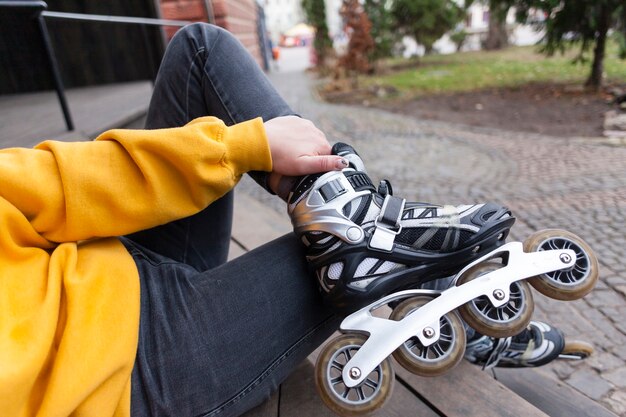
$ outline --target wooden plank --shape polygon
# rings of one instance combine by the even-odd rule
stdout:
[[[245,249],[250,250],[292,231],[292,227],[288,216],[286,213],[282,215],[249,196],[241,192],[235,191],[235,200],[232,239]]]
[[[552,417],[588,416],[601,417],[617,417],[616,415],[562,382],[547,376],[534,369],[511,369],[497,368],[494,373],[497,380],[522,397]]]
[[[419,377],[405,370],[395,362],[394,366],[397,376],[423,398],[442,415],[449,417],[469,417],[473,416],[488,417],[545,417],[546,414],[491,377],[488,373],[483,372],[477,367],[463,360],[454,370],[442,376],[434,378]]]
[[[310,361],[306,360],[295,370],[281,386],[281,390],[279,414],[282,417],[333,417],[336,415],[323,404],[316,391],[313,373],[314,366]]]
[[[280,403],[279,416],[284,417],[332,417],[336,416],[323,403],[316,391],[314,379],[314,365],[307,359],[302,363],[282,385],[280,392]],[[392,396],[383,408],[369,415],[373,417],[404,417],[409,415],[424,417],[438,417],[437,413],[421,401],[406,387],[396,382]]]
[[[242,255],[247,252],[244,248],[241,247],[237,242],[232,239],[231,238],[228,256],[228,261],[230,261]]]
[[[241,417],[279,417],[279,392],[277,391],[266,401],[260,405],[249,411],[243,414]]]

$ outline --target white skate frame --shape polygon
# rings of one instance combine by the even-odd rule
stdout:
[[[416,336],[425,347],[436,342],[440,336],[439,322],[442,316],[473,299],[485,295],[496,308],[508,303],[510,295],[509,287],[514,282],[553,271],[573,267],[577,258],[573,250],[566,249],[524,253],[522,242],[510,242],[467,265],[455,277],[451,287],[442,292],[429,290],[406,290],[394,293],[378,300],[348,316],[341,323],[339,330],[370,334],[367,341],[347,363],[342,372],[343,382],[350,389],[362,383],[375,368],[397,348],[410,338]],[[442,294],[398,321],[372,316],[373,311],[393,301],[417,295],[431,295]],[[473,266],[489,259],[501,257],[507,261],[505,266],[457,287],[455,283],[461,275]],[[493,296],[498,290],[500,301]],[[430,332],[429,337],[424,335]]]

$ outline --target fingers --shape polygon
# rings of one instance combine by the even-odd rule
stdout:
[[[304,156],[299,159],[299,164],[296,166],[299,172],[294,175],[303,175],[336,170],[340,170],[348,166],[348,161],[342,157],[333,155],[323,155],[319,156]]]
[[[293,116],[277,117],[264,123],[273,163],[274,172],[284,175],[302,175],[341,169],[346,167],[347,163],[341,156],[331,155],[331,147],[325,135],[311,121]]]

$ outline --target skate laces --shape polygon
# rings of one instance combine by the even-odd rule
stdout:
[[[484,370],[490,369],[498,365],[499,361],[504,357],[504,353],[511,345],[512,337],[502,338],[494,339],[493,346],[482,368]]]
[[[526,356],[531,356],[533,348],[541,343],[541,333],[539,329],[535,329],[533,326],[529,326],[518,334],[511,337],[496,339],[494,341],[493,347],[482,369],[489,369],[498,365],[502,359],[522,358]]]

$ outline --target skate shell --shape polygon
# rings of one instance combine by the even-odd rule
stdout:
[[[459,317],[452,311],[440,318],[440,335],[439,340],[430,346],[424,347],[416,336],[410,339],[393,352],[394,358],[407,370],[417,375],[424,376],[436,376],[441,375],[453,368],[462,360],[465,349],[466,339],[464,327]],[[426,296],[416,296],[403,301],[392,312],[390,319],[400,321],[409,314],[429,302],[433,298]]]
[[[576,254],[576,262],[573,268],[543,274],[529,279],[529,283],[539,292],[553,299],[568,301],[581,298],[590,292],[596,284],[599,274],[598,261],[592,249],[579,237],[568,231],[556,229],[548,229],[535,233],[525,240],[524,245],[525,252],[530,252],[554,249],[572,249]]]
[[[485,335],[498,338],[511,336],[517,334],[527,327],[530,322],[534,307],[534,302],[530,287],[527,282],[518,281],[511,283],[509,302],[503,306],[495,308],[486,296],[482,296],[470,301],[459,307],[458,311],[465,322],[479,333]],[[495,262],[485,262],[474,266],[465,272],[457,282],[457,286],[464,284],[483,275],[501,268],[502,264]]]
[[[382,407],[390,397],[393,390],[394,374],[390,359],[385,359],[368,377],[362,384],[353,388],[348,388],[343,384],[342,371],[345,365],[367,340],[365,336],[358,334],[344,334],[330,341],[323,349],[318,357],[315,369],[315,379],[318,392],[325,405],[340,416],[359,416],[370,413]]]

